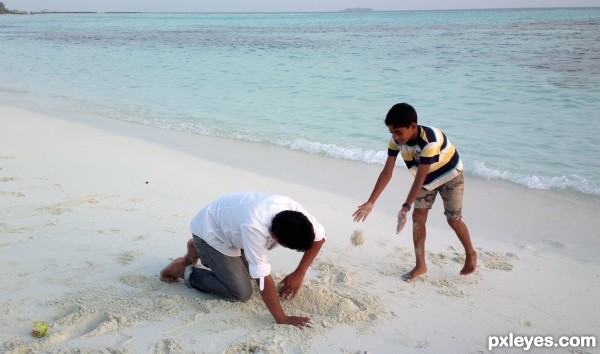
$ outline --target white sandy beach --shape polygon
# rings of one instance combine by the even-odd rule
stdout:
[[[477,273],[459,277],[464,250],[445,221],[439,200],[429,216],[427,241],[428,275],[408,284],[400,278],[415,265],[410,224],[400,235],[395,235],[395,216],[413,179],[406,170],[400,167],[366,223],[354,224],[351,216],[357,206],[367,199],[381,166],[338,160],[262,145],[149,128],[118,121],[91,125],[0,105],[0,351],[10,353],[244,353],[488,353],[488,337],[493,336],[577,336],[599,336],[600,262],[600,201],[520,188],[511,184],[466,178],[464,217],[480,259]],[[190,218],[206,203],[219,195],[239,191],[262,191],[288,195],[306,207],[327,229],[328,239],[313,266],[297,299],[282,302],[287,314],[312,317],[313,328],[304,330],[275,324],[257,292],[248,303],[230,303],[179,285],[159,282],[158,272],[174,258],[184,255]],[[274,275],[279,280],[295,268],[301,254],[281,248],[272,252]],[[600,352],[600,347],[533,348],[527,352]],[[33,338],[30,333],[36,319],[51,324],[47,337]],[[366,242],[354,247],[349,238],[356,227],[364,230]],[[522,348],[499,347],[492,353],[525,352]]]

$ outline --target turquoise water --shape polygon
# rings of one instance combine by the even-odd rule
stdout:
[[[466,173],[476,177],[506,180],[532,189],[551,189],[600,196],[600,169],[598,140],[600,129],[600,8],[584,9],[486,10],[347,13],[236,14],[55,14],[20,16],[0,16],[0,102],[85,119],[112,118],[163,128],[266,143],[342,159],[383,164],[389,132],[382,122],[388,109],[397,102],[408,102],[416,108],[422,124],[436,126],[445,131],[464,159]]]

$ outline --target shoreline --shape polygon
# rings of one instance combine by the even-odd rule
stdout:
[[[110,132],[138,138],[199,157],[217,162],[234,163],[246,164],[250,153],[245,154],[244,159],[231,157],[220,154],[215,157],[204,153],[202,148],[213,144],[222,147],[232,146],[240,148],[242,153],[256,150],[260,152],[276,152],[279,157],[289,153],[296,159],[302,162],[305,168],[309,168],[311,159],[315,159],[318,163],[327,165],[335,164],[337,169],[346,164],[357,167],[363,170],[371,170],[371,173],[375,173],[374,182],[383,165],[383,160],[379,163],[373,163],[336,157],[294,149],[284,146],[276,145],[266,142],[255,142],[198,133],[161,128],[128,121],[104,117],[96,115],[84,116],[71,114],[67,115],[60,115],[43,111],[38,109],[32,110],[19,106],[13,106],[0,102],[0,106],[45,115],[49,115],[59,119],[83,124],[103,129]],[[525,193],[531,192],[553,198],[564,198],[593,204],[600,203],[600,195],[595,195],[576,190],[570,187],[561,189],[554,187],[549,189],[528,187],[510,180],[474,175],[467,170],[464,176],[480,184],[490,184],[496,188],[506,188]],[[405,169],[403,163],[398,163],[395,180],[400,173],[403,180],[413,178]],[[276,168],[271,168],[267,173],[277,176]],[[326,187],[335,187],[336,183],[330,183]],[[245,144],[252,149],[244,149]],[[343,192],[341,188],[337,191]]]
[[[374,352],[468,352],[485,351],[490,335],[595,335],[600,322],[593,309],[599,295],[600,206],[598,202],[466,177],[465,219],[480,258],[477,273],[467,276],[458,276],[464,257],[462,247],[447,225],[438,200],[429,216],[427,246],[428,274],[409,284],[399,278],[415,264],[409,224],[399,236],[394,233],[398,194],[403,198],[413,180],[407,171],[398,169],[366,223],[354,224],[350,214],[367,198],[381,167],[256,144],[138,126],[123,121],[106,121],[99,126],[0,105],[4,125],[0,135],[0,252],[5,266],[0,273],[3,314],[0,327],[0,349],[8,353],[65,351],[180,352],[329,352],[333,351]],[[181,284],[163,284],[157,277],[161,268],[184,253],[189,233],[188,223],[198,209],[218,195],[243,190],[264,191],[289,195],[308,209],[327,229],[327,243],[310,269],[298,300],[283,302],[287,313],[310,316],[315,326],[303,332],[287,326],[275,325],[256,292],[247,304],[232,304],[200,293]],[[279,248],[272,252],[273,276],[279,280],[296,266],[299,254]],[[50,323],[49,335],[40,339],[30,337],[31,325],[36,319]],[[356,227],[365,231],[366,242],[360,247],[351,246],[350,235]]]
[[[158,128],[121,120],[98,117],[89,118],[46,116],[50,118],[100,129],[110,134],[141,140],[148,144],[157,144],[166,149],[176,151],[192,158],[230,167],[267,178],[335,193],[356,201],[358,205],[366,201],[381,170],[382,165],[342,159],[290,149],[274,145]],[[577,191],[534,189],[521,186],[509,181],[495,179],[490,180],[465,173],[466,184],[464,202],[466,220],[487,220],[492,213],[497,220],[508,220],[516,213],[522,214],[531,213],[537,215],[534,221],[544,225],[543,215],[549,215],[549,223],[556,223],[550,232],[535,239],[539,242],[547,238],[559,240],[569,229],[566,225],[558,223],[556,219],[567,206],[573,210],[571,218],[581,223],[587,234],[593,234],[595,230],[600,230],[600,220],[596,224],[585,221],[594,219],[595,211],[600,212],[600,199]],[[398,207],[410,188],[413,176],[401,165],[397,165],[393,178],[380,197],[375,208],[377,212],[390,218],[392,225],[395,220]],[[447,228],[443,214],[441,199],[437,198],[429,223],[441,228]],[[496,240],[505,240],[506,232],[499,221],[497,227],[490,230],[485,230],[486,237]],[[8,109],[23,113],[33,113],[47,116],[42,112],[32,112],[22,108],[0,105],[0,111]],[[346,178],[346,170],[350,171],[351,178]],[[519,236],[513,236],[512,241],[518,242]],[[349,206],[349,216],[355,210]],[[497,207],[511,204],[510,208]],[[526,227],[526,221],[520,225]]]

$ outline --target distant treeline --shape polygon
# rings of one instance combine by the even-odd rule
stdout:
[[[0,14],[10,13],[11,12],[7,9],[6,8],[3,2],[0,2]]]
[[[348,8],[341,11],[344,12],[370,12],[374,10],[371,8]]]
[[[28,12],[31,14],[100,14],[104,13],[109,14],[125,14],[142,13],[140,12],[135,12],[121,11],[123,12],[118,11],[112,12],[84,11],[51,11],[43,10],[45,11],[33,12]]]
[[[2,1],[1,3],[0,1],[0,14],[51,14],[64,13],[81,14],[85,14],[98,13],[95,11],[52,11],[46,10],[38,11],[32,12],[34,11],[11,10],[7,9]],[[137,12],[106,12],[109,13],[139,13]]]

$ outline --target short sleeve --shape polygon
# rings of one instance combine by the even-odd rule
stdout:
[[[388,156],[398,156],[400,150],[396,142],[392,139],[390,139],[390,140],[388,143]]]

